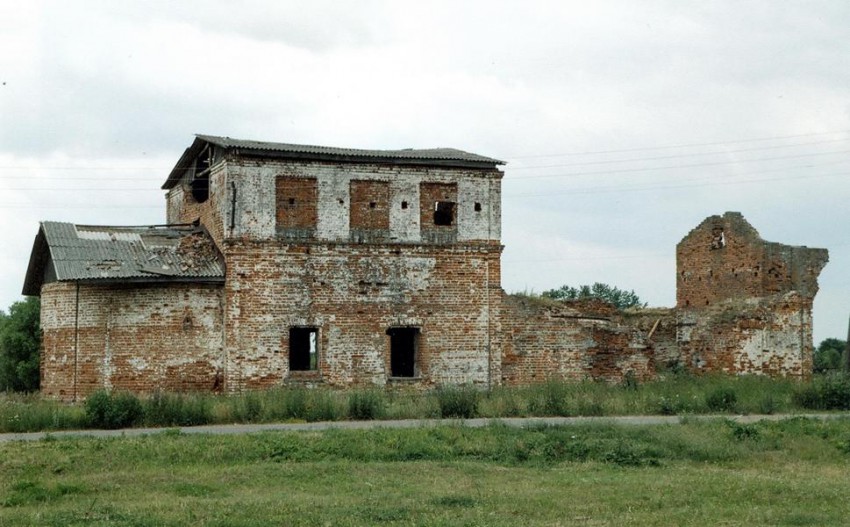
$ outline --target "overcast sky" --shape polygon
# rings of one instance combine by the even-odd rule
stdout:
[[[675,244],[707,216],[740,210],[766,240],[830,249],[815,306],[815,343],[827,337],[846,338],[850,303],[848,212],[850,201],[850,1],[655,1],[451,2],[357,1],[129,2],[0,0],[0,309],[19,299],[33,239],[42,220],[115,225],[164,223],[163,181],[196,132],[271,141],[365,148],[453,147],[506,160],[503,188],[503,287],[508,291],[535,291],[599,281],[634,290],[653,306],[675,304]]]

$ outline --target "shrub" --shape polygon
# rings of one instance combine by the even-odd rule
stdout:
[[[724,385],[713,390],[706,395],[705,402],[708,409],[712,411],[734,411],[737,403],[737,396],[733,388]]]
[[[305,419],[307,416],[307,395],[306,390],[299,388],[287,392],[284,401],[284,417],[292,419]]]
[[[234,419],[238,422],[259,422],[263,413],[263,402],[260,396],[255,392],[248,392],[243,395],[232,400],[232,414]]]
[[[627,390],[636,391],[639,387],[639,382],[635,373],[633,370],[628,370],[625,374],[622,380],[621,384],[623,388]]]
[[[441,418],[472,418],[477,416],[480,393],[473,387],[468,385],[461,387],[451,386],[441,387],[436,390],[436,394],[440,411]]]
[[[144,413],[142,405],[136,396],[128,392],[120,392],[112,394],[104,390],[100,390],[90,395],[85,404],[86,417],[89,425],[98,428],[114,429],[130,427],[140,422]]]
[[[733,421],[727,421],[727,425],[730,427],[733,436],[736,440],[741,441],[749,439],[755,439],[759,437],[760,433],[758,427],[754,424],[740,424]]]
[[[808,384],[799,387],[793,394],[793,401],[798,405],[804,408],[819,410],[850,410],[850,375],[841,373],[842,374],[831,374],[815,380]]]
[[[569,416],[570,412],[568,402],[568,388],[566,382],[554,380],[549,380],[544,384],[535,388],[530,395],[529,410],[533,415],[556,416]]]
[[[776,398],[772,393],[766,393],[762,398],[759,403],[759,411],[760,413],[768,415],[776,413],[779,408],[779,403]]]
[[[306,416],[306,420],[311,422],[322,421],[333,421],[338,420],[341,413],[332,394],[321,390],[314,390],[307,406]]]
[[[684,406],[679,396],[675,395],[674,397],[661,396],[658,401],[657,410],[660,415],[676,415],[684,410]]]
[[[212,419],[211,407],[208,400],[201,396],[186,396],[157,392],[144,402],[144,409],[145,423],[152,426],[196,426],[210,423]]]
[[[348,400],[348,417],[355,420],[367,420],[378,419],[383,416],[385,408],[385,402],[382,393],[375,390],[369,390],[365,391],[356,391],[350,394]]]

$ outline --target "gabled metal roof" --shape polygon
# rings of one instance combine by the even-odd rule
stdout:
[[[235,150],[244,155],[265,155],[297,159],[316,160],[356,163],[381,163],[486,168],[492,168],[506,163],[500,160],[451,148],[384,150],[377,150],[304,145],[248,140],[217,136],[197,134],[194,143],[185,151],[167,179],[162,188],[169,189],[175,185],[195,157],[209,144],[229,150]]]
[[[39,295],[42,283],[53,281],[78,281],[110,283],[176,281],[220,282],[224,280],[224,262],[211,237],[200,227],[190,225],[117,227],[111,226],[88,226],[56,222],[42,222],[33,247],[23,291],[24,295]]]

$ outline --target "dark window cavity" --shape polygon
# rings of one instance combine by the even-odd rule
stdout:
[[[416,360],[419,336],[419,328],[411,327],[397,327],[388,329],[387,332],[390,338],[390,373],[391,377],[416,377]]]
[[[198,203],[203,203],[209,199],[209,176],[204,176],[195,178],[191,181],[190,186],[191,194],[194,200]]]
[[[476,212],[480,212],[482,209],[481,203],[479,202],[475,202],[474,205],[474,211]]]
[[[434,207],[434,225],[443,226],[452,226],[454,219],[454,213],[455,203],[448,201],[436,201]]]
[[[289,329],[289,367],[290,371],[310,371],[318,369],[318,329],[311,327],[294,327]]]

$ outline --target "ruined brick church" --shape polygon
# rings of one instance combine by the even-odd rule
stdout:
[[[629,374],[643,380],[672,365],[698,372],[755,373],[801,377],[811,372],[811,313],[818,275],[828,259],[826,250],[766,243],[738,212],[709,217],[677,246],[677,307],[621,312],[600,301],[557,302],[504,294],[500,284],[501,161],[453,149],[362,150],[250,141],[199,135],[178,161],[162,187],[167,191],[167,225],[119,227],[42,222],[34,243],[23,292],[42,297],[41,385],[44,396],[76,401],[103,387],[145,393],[156,391],[237,391],[292,384],[329,387],[408,386],[415,388],[468,383],[483,387],[535,383],[551,378],[618,380]]]

